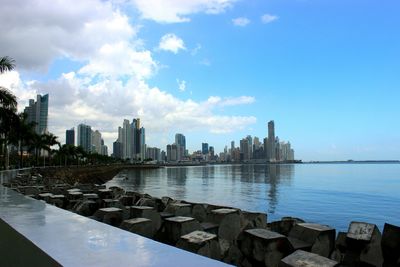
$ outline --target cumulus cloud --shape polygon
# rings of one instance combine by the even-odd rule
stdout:
[[[250,22],[250,20],[248,18],[244,17],[237,17],[239,18],[232,19],[232,23],[236,26],[244,27],[248,25]]]
[[[92,58],[104,44],[114,45],[122,41],[128,41],[135,37],[137,29],[129,24],[128,17],[121,13],[108,2],[97,0],[78,1],[73,4],[69,1],[50,1],[41,0],[35,1],[13,0],[3,0],[0,12],[0,31],[2,35],[0,46],[2,53],[15,59],[19,68],[31,69],[45,71],[55,58],[65,57],[75,60],[84,62]]]
[[[185,80],[181,80],[177,79],[178,87],[179,91],[184,92],[186,89],[186,82]]]
[[[15,58],[19,70],[0,75],[0,85],[9,88],[17,95],[19,102],[19,110],[22,111],[29,98],[35,98],[36,94],[49,94],[49,130],[60,137],[60,141],[64,142],[65,130],[84,122],[101,131],[107,145],[111,146],[117,135],[117,129],[122,123],[123,119],[141,118],[150,140],[163,140],[166,131],[175,130],[178,125],[182,131],[207,131],[213,133],[227,133],[242,129],[256,122],[256,118],[251,116],[231,116],[221,115],[218,107],[253,103],[255,99],[249,96],[233,97],[213,96],[203,101],[183,100],[166,91],[148,84],[147,79],[156,73],[159,65],[153,57],[151,51],[143,47],[143,43],[138,36],[138,28],[130,24],[129,17],[107,2],[96,0],[80,1],[71,5],[70,1],[36,1],[4,0],[0,12],[0,32],[2,37],[0,48],[3,54]],[[18,72],[21,68],[27,71],[47,68],[57,57],[81,63],[74,70],[47,81],[23,80]],[[186,82],[178,79],[178,85],[181,90],[186,89]],[[178,51],[185,48],[183,41],[174,45]],[[149,144],[163,146],[166,144]]]
[[[261,19],[262,23],[267,24],[272,22],[278,19],[279,17],[275,15],[267,14],[265,14],[261,16]]]
[[[176,34],[168,33],[161,37],[160,42],[158,48],[160,50],[168,51],[173,53],[176,54],[180,51],[178,50],[184,50],[186,49],[183,40],[175,35]]]
[[[142,18],[156,21],[162,23],[173,23],[186,22],[190,21],[189,15],[198,13],[215,14],[221,13],[231,7],[236,0],[163,0],[131,0],[131,1],[141,14]]]

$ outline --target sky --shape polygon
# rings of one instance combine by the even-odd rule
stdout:
[[[57,135],[61,142],[65,142],[65,130],[85,122],[100,131],[110,150],[124,119],[140,118],[146,130],[146,144],[164,149],[166,144],[173,143],[175,133],[184,133],[189,151],[200,150],[202,142],[207,142],[220,151],[233,140],[238,144],[240,139],[248,135],[257,136],[261,139],[267,135],[267,122],[274,119],[276,135],[282,140],[291,142],[298,160],[357,160],[400,159],[400,5],[398,0],[379,1],[369,0],[336,1],[308,0],[123,0],[108,1],[94,0],[71,1],[65,0],[52,1],[0,0],[0,56],[11,56],[16,62],[16,70],[0,76],[0,85],[9,88],[18,98],[20,112],[36,94],[49,94],[49,131]]]

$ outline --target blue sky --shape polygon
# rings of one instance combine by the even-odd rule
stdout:
[[[133,0],[129,3],[110,3],[91,0],[85,5],[70,8],[68,12],[61,12],[63,6],[59,2],[52,10],[60,10],[60,18],[54,19],[44,6],[33,5],[34,14],[42,14],[45,23],[63,28],[63,33],[54,34],[54,28],[33,23],[29,24],[48,40],[50,53],[42,55],[42,60],[29,58],[23,52],[25,47],[9,48],[17,38],[11,36],[11,30],[0,27],[2,34],[6,36],[0,48],[17,60],[18,69],[8,85],[18,94],[23,106],[28,95],[50,92],[50,102],[58,96],[57,104],[50,116],[50,129],[62,136],[63,129],[72,127],[81,121],[85,121],[101,131],[109,145],[115,138],[116,128],[124,118],[141,117],[148,134],[148,145],[161,147],[172,142],[175,131],[184,133],[190,150],[199,150],[202,142],[208,142],[220,151],[233,140],[237,142],[248,134],[262,138],[267,134],[266,123],[275,119],[276,133],[282,139],[291,142],[296,152],[296,158],[307,160],[386,159],[400,159],[399,93],[400,81],[400,3],[396,1],[366,1],[260,0],[238,1],[195,0],[191,3],[176,0],[160,1]],[[111,76],[107,67],[99,69],[92,66],[101,64],[115,66],[124,61],[124,47],[139,67],[132,72],[117,71]],[[175,37],[173,42],[161,49],[162,36]],[[87,29],[88,22],[106,27],[106,31]],[[119,16],[117,27],[108,27],[102,22],[112,20]],[[9,25],[13,29],[26,29],[28,24],[16,23]],[[33,38],[33,44],[40,50],[47,45]],[[83,102],[65,101],[69,95],[78,96]],[[73,25],[67,23],[69,17],[67,13],[78,18]],[[88,15],[90,7],[97,7],[98,15]],[[111,51],[115,57],[108,57],[103,51]],[[120,106],[132,107],[120,112]],[[179,90],[178,81],[186,85]],[[209,97],[218,97],[218,101],[211,101]],[[107,107],[117,102],[113,110]],[[260,19],[266,15],[268,22]],[[39,54],[47,52],[34,50]],[[201,116],[202,109],[207,116]],[[20,38],[29,36],[28,32]]]

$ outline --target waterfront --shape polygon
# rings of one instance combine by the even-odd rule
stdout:
[[[341,231],[346,231],[349,223],[354,220],[375,223],[382,231],[384,222],[400,225],[400,215],[398,209],[400,205],[400,164],[289,164],[285,165],[215,165],[184,167],[170,167],[158,169],[142,170],[124,170],[112,180],[108,182],[107,186],[120,186],[127,190],[142,192],[159,197],[164,196],[196,202],[204,202],[235,207],[245,210],[264,212],[268,213],[268,221],[276,220],[284,216],[296,216],[310,222],[315,222],[329,225]]]

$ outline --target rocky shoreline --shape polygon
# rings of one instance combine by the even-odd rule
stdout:
[[[84,183],[61,183],[59,179],[49,180],[40,175],[17,175],[17,178],[4,185],[28,196],[93,219],[197,254],[238,266],[341,266],[370,266],[385,267],[400,266],[400,227],[386,223],[382,234],[376,225],[363,222],[351,222],[347,232],[338,232],[329,226],[305,222],[298,218],[286,217],[274,222],[267,222],[267,214],[243,211],[236,208],[220,206],[204,203],[196,203],[164,197],[160,198],[131,191],[125,191],[118,187],[106,188],[104,184]]]

